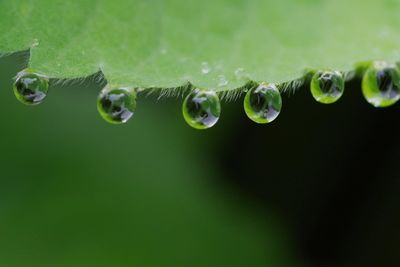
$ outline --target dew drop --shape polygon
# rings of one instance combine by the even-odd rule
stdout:
[[[384,62],[375,62],[368,68],[363,77],[362,84],[362,91],[364,96],[368,103],[376,107],[387,107],[392,105],[397,102],[400,98],[400,74],[399,70],[395,65]]]
[[[37,105],[43,102],[47,95],[48,91],[49,83],[49,79],[45,76],[34,72],[31,70],[27,69],[18,73],[16,77],[14,82],[13,89],[15,95],[18,100],[24,104],[29,105]]]
[[[196,129],[206,129],[210,128],[216,124],[220,116],[221,110],[219,98],[215,91],[197,89],[192,92],[188,94],[183,103],[182,111],[185,121],[192,127]]]
[[[225,76],[223,75],[219,75],[218,78],[219,79],[218,82],[218,86],[221,87],[225,86],[229,83]]]
[[[127,122],[131,118],[134,113],[136,106],[136,94],[132,89],[128,88],[118,88],[112,89],[107,85],[100,93],[97,100],[97,107],[99,112],[103,119],[110,123],[115,124],[122,124]]]
[[[246,76],[245,71],[244,73],[244,68],[237,68],[234,72],[236,79],[240,80],[241,79],[245,78]]]
[[[31,48],[35,48],[39,46],[39,40],[35,38],[35,39],[32,40]]]
[[[201,73],[205,74],[209,74],[211,70],[210,65],[209,66],[207,62],[203,62],[202,64],[201,62]]]
[[[314,74],[311,81],[311,93],[315,100],[321,103],[326,104],[330,104],[335,102],[340,99],[343,94],[344,90],[344,84],[345,86],[343,75],[338,71],[319,71]]]
[[[166,55],[167,53],[167,49],[165,48],[161,48],[160,52],[162,55]]]
[[[282,105],[282,101],[280,93],[275,84],[263,84],[263,83],[255,87],[254,87],[247,91],[244,101],[244,108],[247,115],[250,119],[257,123],[263,124],[271,122],[277,118],[280,113]]]

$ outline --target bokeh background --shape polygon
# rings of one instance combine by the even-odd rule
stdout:
[[[121,126],[109,125],[101,119],[96,110],[96,98],[102,84],[92,77],[77,85],[53,86],[46,101],[38,107],[24,106],[15,99],[12,90],[12,77],[26,66],[25,53],[0,57],[0,96],[2,113],[0,148],[0,266],[9,267],[141,266],[148,267],[272,266],[276,267],[369,266],[398,266],[400,262],[400,149],[399,105],[384,109],[372,108],[362,97],[357,79],[349,83],[342,99],[334,105],[317,104],[305,87],[292,96],[284,95],[281,117],[270,125],[256,125],[246,118],[240,101],[222,104],[222,116],[215,127],[206,131],[197,131],[186,125],[181,116],[181,98],[158,100],[151,98],[139,98],[136,114],[129,123]]]

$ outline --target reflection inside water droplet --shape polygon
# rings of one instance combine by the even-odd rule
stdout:
[[[120,124],[125,123],[131,118],[134,113],[136,107],[136,103],[135,94],[132,89],[126,88],[121,88],[111,89],[107,85],[100,93],[98,98],[97,103],[98,110],[101,116],[108,122],[114,124]]]
[[[385,62],[374,62],[368,69],[365,73],[363,77],[362,84],[362,91],[365,98],[370,104],[376,107],[386,107],[392,105],[397,102],[400,98],[400,73],[398,68],[394,64],[390,64]]]
[[[282,101],[280,93],[277,88],[274,84],[261,84],[257,86],[250,89],[246,94],[244,101],[244,108],[247,116],[252,120],[257,123],[263,124],[271,122],[277,118],[281,110],[282,105]]]
[[[17,74],[13,87],[14,94],[18,100],[24,104],[29,105],[37,105],[43,102],[47,95],[49,86],[47,77],[39,74],[27,69]]]
[[[219,119],[221,110],[219,98],[217,94],[213,91],[209,91],[196,89],[192,93],[188,94],[183,103],[182,110],[185,121],[192,127],[196,129],[206,129],[211,127],[215,125]]]

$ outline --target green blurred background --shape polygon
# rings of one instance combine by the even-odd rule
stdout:
[[[0,267],[33,266],[142,266],[149,267],[208,266],[252,266],[396,266],[400,261],[400,235],[399,122],[399,105],[386,109],[373,109],[362,99],[358,80],[348,83],[344,97],[336,104],[328,106],[315,103],[307,89],[303,88],[293,96],[285,96],[282,113],[277,121],[270,125],[256,125],[246,118],[240,101],[223,104],[220,122],[208,131],[196,131],[187,126],[181,117],[181,98],[160,100],[142,97],[138,101],[137,112],[129,123],[121,126],[109,125],[101,119],[96,110],[96,96],[103,85],[92,77],[76,85],[53,86],[46,101],[38,107],[23,106],[15,98],[12,91],[12,77],[26,65],[26,53],[0,57],[0,93],[2,116],[0,147]]]

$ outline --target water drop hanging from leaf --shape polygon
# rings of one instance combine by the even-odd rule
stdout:
[[[280,113],[282,105],[282,101],[280,93],[277,88],[274,84],[261,84],[257,86],[250,89],[246,94],[244,101],[244,109],[248,117],[253,121],[260,124],[269,123],[273,121],[277,118]]]
[[[385,107],[390,106],[397,102],[400,98],[400,71],[394,64],[390,64],[385,62],[374,62],[368,69],[365,73],[362,82],[362,91],[364,96],[368,102],[372,105],[376,107]]]
[[[101,116],[108,122],[114,124],[121,124],[125,123],[133,116],[136,106],[135,94],[132,89],[126,88],[115,88],[113,89],[108,86],[106,86],[101,92],[98,97],[97,104],[98,110]]]
[[[340,72],[336,71],[319,71],[314,74],[312,78],[310,88],[311,86],[311,93],[315,100],[321,103],[326,104],[330,104],[336,102],[343,95],[344,89],[344,80],[343,76]]]
[[[37,73],[30,69],[26,69],[17,74],[13,87],[14,93],[17,99],[22,103],[28,105],[37,105],[43,102],[47,95],[49,86],[49,82],[47,77],[43,75]]]
[[[183,103],[182,110],[183,116],[186,122],[192,127],[196,129],[206,129],[210,128],[216,124],[220,116],[221,110],[219,98],[216,92],[196,89],[194,91],[188,94]]]

